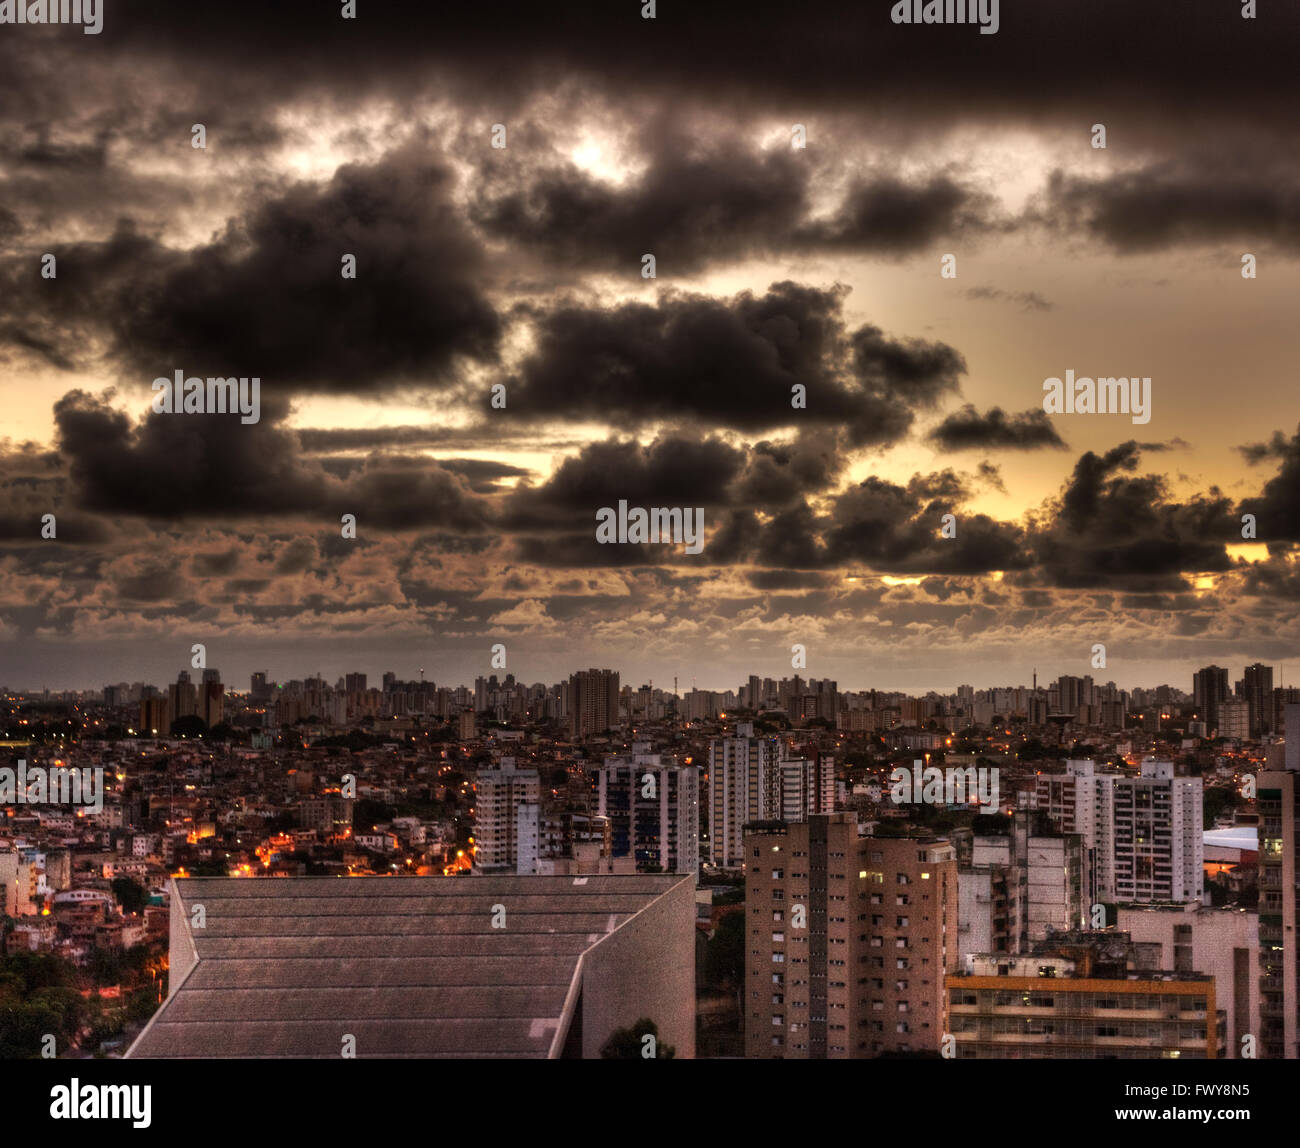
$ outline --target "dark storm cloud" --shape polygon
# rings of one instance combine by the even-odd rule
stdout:
[[[0,544],[16,544],[5,548],[11,554],[28,544],[31,548],[23,556],[27,564],[49,562],[55,570],[64,563],[75,564],[85,558],[74,558],[66,547],[97,546],[111,542],[117,536],[114,524],[101,516],[85,513],[71,496],[64,467],[56,452],[40,450],[31,443],[0,450]],[[43,537],[50,514],[53,518],[54,538]]]
[[[519,488],[508,498],[501,522],[509,529],[529,529],[549,523],[572,526],[579,523],[594,536],[596,510],[626,498],[630,506],[721,506],[731,501],[730,486],[740,476],[745,464],[745,452],[715,437],[701,440],[677,437],[661,437],[648,445],[614,439],[588,445],[577,455],[564,460],[541,486]],[[606,545],[603,550],[618,550],[624,547]]]
[[[639,0],[542,5],[518,0],[446,10],[436,5],[386,4],[360,9],[357,20],[340,19],[339,4],[302,0],[232,0],[217,7],[140,0],[108,8],[103,35],[52,40],[80,68],[110,57],[122,70],[146,68],[155,61],[173,62],[204,102],[246,105],[330,87],[358,98],[379,89],[417,91],[434,77],[468,97],[490,94],[498,106],[509,107],[526,91],[575,79],[637,99],[689,90],[703,100],[779,109],[793,121],[806,109],[888,105],[893,115],[972,116],[991,111],[1022,119],[1148,107],[1185,120],[1200,112],[1268,110],[1280,128],[1295,114],[1297,92],[1289,80],[1300,22],[1295,6],[1263,4],[1256,20],[1242,20],[1239,3],[1188,4],[1183,0],[1088,0],[1057,0],[1004,6],[998,34],[986,37],[970,26],[895,26],[889,21],[890,1],[848,6],[840,0],[808,0],[797,7],[755,0],[727,0],[706,4],[660,4],[656,20],[643,20]],[[8,36],[4,48],[21,65],[17,36]]]
[[[1273,556],[1269,561],[1252,563],[1245,569],[1243,577],[1243,588],[1246,593],[1274,603],[1279,600],[1300,601],[1300,574],[1289,557]]]
[[[752,447],[746,460],[745,470],[737,477],[733,490],[734,500],[744,506],[778,507],[807,495],[824,492],[835,484],[844,465],[844,457],[836,437],[807,434],[790,442],[776,443],[762,441]]]
[[[446,472],[463,476],[471,492],[483,495],[495,493],[505,489],[501,480],[531,475],[531,470],[495,460],[481,459],[452,458],[436,460],[436,465]],[[359,455],[335,456],[317,454],[314,461],[326,472],[340,479],[349,480],[375,467],[378,458],[393,458],[401,457],[389,452],[368,459]]]
[[[702,555],[682,557],[682,548],[651,544],[630,544],[608,545],[599,543],[594,536],[594,511],[591,529],[544,535],[521,533],[514,540],[515,557],[522,562],[539,566],[589,568],[611,568],[648,565],[671,561],[682,561],[713,565],[716,561],[707,544]]]
[[[278,574],[297,574],[311,569],[320,561],[320,556],[312,538],[297,538],[290,541],[276,560],[274,571]]]
[[[1137,170],[1094,178],[1052,173],[1038,212],[1054,225],[1096,237],[1121,253],[1138,253],[1166,248],[1238,240],[1255,245],[1272,244],[1292,251],[1300,247],[1300,174],[1293,169],[1269,171],[1272,165],[1257,158],[1237,165],[1228,157],[1218,157],[1214,165],[1158,163]]]
[[[999,467],[985,460],[978,463],[977,472],[979,480],[991,488],[1005,494],[1007,489]]]
[[[966,362],[946,344],[892,339],[870,325],[846,336],[841,313],[844,289],[824,290],[787,282],[773,284],[762,297],[746,291],[726,301],[692,294],[663,294],[655,306],[632,301],[608,309],[562,304],[538,318],[537,349],[522,365],[519,380],[510,388],[509,413],[518,418],[561,417],[574,421],[601,421],[632,429],[650,423],[703,420],[712,425],[752,431],[813,424],[846,429],[851,446],[893,442],[907,434],[916,408],[932,404],[940,395],[955,391]],[[806,410],[792,407],[796,384],[806,388]]]
[[[144,553],[129,560],[124,567],[113,572],[110,577],[119,598],[138,602],[165,603],[172,609],[179,607],[182,603],[177,601],[185,591],[185,584],[181,575],[179,560],[174,556],[157,556]]]
[[[1285,460],[1292,456],[1297,450],[1296,440],[1287,438],[1282,431],[1276,430],[1268,442],[1249,444],[1238,447],[1239,451],[1246,460],[1253,465],[1270,458]]]
[[[1008,449],[1034,449],[1042,447],[1064,448],[1068,445],[1060,437],[1044,411],[1032,410],[1008,415],[998,406],[981,413],[971,404],[966,404],[961,410],[946,417],[928,436],[931,441],[949,450],[997,448]]]
[[[122,321],[128,319],[143,284],[155,282],[177,257],[150,238],[139,233],[131,221],[124,221],[106,241],[51,244],[48,252],[56,257],[57,279],[42,280],[40,256],[13,257],[0,264],[0,302],[6,319],[0,325],[0,345],[20,346],[61,370],[89,364]]]
[[[431,385],[445,382],[458,358],[494,361],[502,324],[481,290],[483,263],[480,249],[449,206],[450,177],[414,148],[391,154],[374,166],[343,166],[325,186],[293,185],[231,223],[215,243],[177,252],[137,233],[127,223],[108,241],[51,247],[59,266],[59,279],[44,282],[16,261],[6,271],[20,319],[52,324],[27,333],[57,348],[84,343],[86,330],[110,339],[110,351],[142,385],[172,373],[259,376],[265,401],[281,409],[290,391],[367,393],[412,380]],[[356,256],[356,279],[341,277],[343,255]]]
[[[588,445],[579,454],[563,461],[545,482],[535,487],[520,487],[509,495],[499,521],[505,530],[517,535],[519,560],[553,566],[592,564],[602,566],[654,564],[678,560],[681,546],[602,545],[594,540],[596,511],[625,499],[630,507],[704,507],[705,551],[679,560],[724,565],[750,560],[763,537],[773,546],[782,535],[784,515],[797,514],[806,494],[825,494],[837,481],[841,462],[833,442],[821,443],[806,435],[787,443],[761,442],[751,447],[738,447],[719,439],[663,435],[647,445],[614,439]],[[762,529],[754,509],[775,514],[774,524]],[[785,548],[795,553],[802,544],[793,539]]]
[[[942,239],[955,239],[975,235],[992,227],[993,198],[971,190],[946,176],[937,176],[915,186],[888,175],[857,183],[833,220],[803,228],[795,237],[796,242],[806,246],[901,255],[920,250]]]
[[[1288,543],[1300,542],[1300,429],[1288,440],[1279,430],[1270,442],[1239,448],[1252,463],[1275,458],[1279,463],[1277,474],[1266,482],[1259,496],[1244,499],[1238,508],[1238,514],[1249,513],[1256,516],[1257,541],[1269,543],[1283,542]]]
[[[305,386],[318,391],[362,392],[403,380],[433,381],[446,372],[457,356],[493,360],[500,331],[499,318],[480,292],[481,253],[448,209],[449,176],[413,149],[373,166],[345,165],[324,188],[298,186],[266,203],[214,245],[190,253],[155,286],[156,294],[125,322],[124,348],[138,365],[185,365],[185,370],[258,374],[269,388]],[[357,279],[341,277],[341,256],[356,255]]]
[[[781,508],[764,521],[747,523],[744,537],[734,540],[731,559],[786,570],[814,570],[838,567],[904,575],[927,573],[965,575],[1024,568],[1030,563],[1022,531],[1015,525],[997,522],[984,515],[965,514],[960,507],[970,492],[966,480],[951,471],[915,476],[904,486],[873,476],[829,498],[826,513],[818,513],[806,500]],[[957,519],[957,536],[941,538],[942,515],[953,512]]]
[[[191,573],[200,577],[229,575],[238,568],[240,551],[237,547],[231,547],[225,550],[217,552],[206,552],[195,554],[190,565]]]
[[[947,344],[910,338],[899,340],[890,339],[876,326],[862,326],[851,337],[854,374],[870,393],[913,407],[931,407],[944,396],[958,390],[958,377],[966,371],[965,359]]]
[[[268,421],[245,425],[234,415],[150,415],[138,425],[106,402],[80,390],[66,394],[54,407],[59,443],[83,509],[174,519],[271,518],[280,515],[318,515],[338,522],[343,512],[357,515],[360,535],[366,523],[396,529],[438,525],[454,531],[476,531],[484,528],[488,514],[462,478],[428,460],[376,455],[344,482],[328,474],[317,461],[300,457],[294,434]]]
[[[985,515],[963,513],[960,503],[966,493],[962,481],[950,471],[939,475],[915,476],[906,487],[872,476],[834,498],[825,536],[827,561],[835,565],[865,564],[878,572],[908,575],[923,573],[961,575],[1021,569],[1029,564],[1024,535],[1016,525],[998,522]],[[956,537],[941,537],[942,515],[951,513],[956,517]]]
[[[485,178],[476,186],[470,216],[493,238],[532,247],[561,264],[638,271],[643,253],[655,253],[660,274],[681,274],[697,270],[704,264],[783,248],[804,212],[807,166],[791,148],[760,155],[733,144],[722,144],[701,154],[691,152],[682,140],[662,140],[642,178],[617,187],[599,182],[573,165],[533,170],[505,151],[491,158]]]
[[[97,517],[79,513],[66,513],[58,506],[47,501],[44,506],[36,503],[36,508],[24,513],[18,513],[8,508],[0,513],[0,543],[44,543],[52,551],[60,549],[53,544],[71,545],[99,545],[112,540],[113,533],[108,524]],[[55,533],[54,539],[43,538],[43,519],[46,514],[55,514]],[[6,493],[0,487],[0,494]]]
[[[16,236],[22,232],[22,226],[16,215],[6,207],[0,204],[0,242],[4,242]]]
[[[836,484],[843,462],[834,439],[807,434],[786,442],[762,441],[751,446],[737,446],[715,437],[701,438],[668,433],[645,445],[633,440],[611,439],[586,445],[579,453],[562,461],[543,484],[517,487],[508,497],[500,521],[506,529],[534,529],[549,523],[562,528],[578,522],[593,523],[596,510],[625,498],[630,506],[701,506],[717,511],[777,510],[802,501],[805,495],[824,495]],[[708,519],[711,525],[719,520],[717,513]]]
[[[107,133],[101,133],[99,138],[92,143],[83,144],[51,141],[48,125],[44,125],[34,140],[22,145],[11,155],[7,155],[5,149],[0,148],[0,159],[8,159],[16,165],[55,169],[61,173],[74,172],[81,169],[101,169],[106,165],[107,153]]]
[[[766,591],[779,591],[827,589],[836,583],[834,576],[807,571],[774,569],[753,571],[747,575],[747,580],[756,589]]]
[[[139,426],[105,402],[79,390],[70,392],[54,405],[59,446],[67,460],[71,477],[86,509],[176,518],[220,513],[224,515],[268,515],[320,505],[322,472],[299,465],[291,434],[267,422],[244,426],[236,416],[181,416],[151,415]]]
[[[808,188],[824,175],[813,170],[806,152],[785,146],[759,153],[731,138],[704,145],[669,131],[655,131],[647,143],[650,163],[642,176],[617,185],[601,181],[569,162],[534,167],[509,149],[487,154],[474,189],[470,216],[491,238],[537,250],[552,264],[627,272],[638,267],[643,253],[654,253],[660,275],[691,273],[710,263],[782,252],[850,251],[898,256],[917,251],[942,238],[969,237],[992,228],[993,200],[944,174],[910,184],[890,174],[856,179],[835,216],[827,221],[807,222]]]
[[[441,459],[438,464],[443,470],[463,476],[467,481],[471,490],[477,494],[488,494],[502,489],[501,479],[525,477],[533,473],[528,469],[493,460],[477,459]]]
[[[1034,525],[1031,540],[1039,568],[1026,581],[1068,588],[1090,588],[1116,585],[1131,592],[1164,593],[1188,590],[1185,573],[1222,572],[1232,567],[1224,545],[1241,538],[1229,500],[1214,486],[1205,494],[1173,500],[1162,475],[1137,475],[1141,451],[1138,443],[1128,441],[1100,456],[1090,451],[1081,456],[1061,496]]]

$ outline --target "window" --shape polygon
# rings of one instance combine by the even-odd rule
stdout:
[[[784,953],[773,952],[772,955],[772,963],[784,963],[785,957]]]
[[[784,869],[772,869],[772,880],[780,880],[784,879]]]
[[[783,910],[773,910],[772,916],[773,922],[782,922],[784,918]]]
[[[772,934],[772,939],[773,943],[780,943],[785,941],[784,932],[778,932],[774,931]]]

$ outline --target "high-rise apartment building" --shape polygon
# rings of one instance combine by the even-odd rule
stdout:
[[[160,736],[165,736],[169,731],[170,721],[168,713],[168,699],[158,696],[142,697],[140,704],[140,712],[139,729],[142,734],[149,735],[156,731]]]
[[[868,1058],[888,1052],[937,1051],[947,1026],[943,978],[957,967],[957,866],[955,849],[942,838],[859,838],[855,813],[816,814],[803,822],[754,825],[746,834],[746,949],[745,1012],[746,1056],[753,1058],[828,1059]]]
[[[1300,888],[1297,865],[1300,842],[1300,712],[1300,705],[1289,705],[1284,708],[1285,769],[1260,771],[1257,776],[1257,805],[1259,816],[1258,881],[1259,885],[1260,1037],[1258,1056],[1273,1059],[1300,1058],[1300,949],[1296,925],[1300,923]]]
[[[641,747],[635,746],[631,757],[609,757],[597,774],[597,815],[608,819],[614,858],[634,856],[638,871],[697,875],[699,870],[699,774],[694,766],[679,766],[668,756],[635,751]]]
[[[1243,698],[1230,698],[1220,703],[1217,731],[1220,737],[1246,741],[1250,739],[1250,712],[1248,702]]]
[[[1273,730],[1272,694],[1273,690],[1273,667],[1260,663],[1245,667],[1243,681],[1243,696],[1249,707],[1250,736],[1257,738]]]
[[[198,690],[191,680],[188,671],[181,671],[178,675],[177,681],[168,687],[168,726],[179,718],[198,715]],[[159,728],[161,733],[165,734],[170,731]]]
[[[1193,699],[1199,716],[1206,724],[1208,729],[1212,731],[1219,727],[1220,716],[1219,705],[1231,696],[1227,669],[1216,665],[1211,665],[1193,673]]]
[[[820,753],[811,758],[790,758],[785,743],[777,737],[754,737],[752,723],[738,723],[735,737],[713,739],[710,744],[710,842],[712,863],[722,868],[740,868],[744,864],[743,831],[749,822],[804,820],[811,814],[833,812],[835,794],[834,758],[830,753]]]
[[[224,721],[224,687],[218,676],[210,679],[208,675],[217,672],[205,670],[203,683],[198,687],[198,714],[210,730]]]
[[[1088,861],[1087,885],[1091,902],[1171,902],[1200,901],[1203,891],[1203,798],[1200,778],[1175,778],[1172,763],[1143,760],[1139,777],[1096,771],[1093,761],[1068,760],[1064,774],[1038,776],[1036,786],[1037,804],[1066,833],[1078,833],[1083,839]]]
[[[619,709],[620,677],[618,671],[591,669],[574,673],[569,680],[569,718],[571,735],[576,738],[604,732],[619,725]]]
[[[1145,759],[1141,764],[1141,776],[1117,778],[1114,787],[1114,899],[1126,902],[1200,902],[1203,892],[1203,794],[1201,778],[1175,778],[1173,763]]]
[[[1273,689],[1272,706],[1272,721],[1271,730],[1276,734],[1285,734],[1285,710],[1288,705],[1300,705],[1300,688],[1292,687],[1278,687]]]
[[[1079,928],[1085,923],[1090,903],[1086,896],[1086,849],[1081,835],[1053,830],[1046,817],[1028,809],[1017,814],[1008,833],[1002,836],[974,836],[969,864],[961,869],[959,881],[959,941],[961,953],[1026,953],[1051,932]]]
[[[479,771],[475,783],[475,841],[477,848],[474,861],[474,870],[486,873],[516,872],[520,857],[520,809],[525,806],[531,808],[534,823],[530,834],[525,833],[525,842],[531,842],[535,871],[537,833],[536,824],[540,786],[537,771],[529,769],[516,769],[514,758],[502,758],[498,768]]]

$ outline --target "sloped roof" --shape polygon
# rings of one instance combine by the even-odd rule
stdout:
[[[683,880],[681,876],[510,876],[424,877],[189,878],[175,880],[171,912],[188,935],[196,961],[187,973],[173,925],[172,975],[183,978],[126,1055],[132,1058],[337,1057],[346,1033],[354,1036],[357,1057],[546,1057],[552,1054],[582,953]],[[493,928],[494,905],[505,908],[505,928]],[[203,906],[205,927],[192,927],[193,908]]]

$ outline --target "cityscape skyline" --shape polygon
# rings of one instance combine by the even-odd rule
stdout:
[[[1032,689],[1036,668],[1037,688],[1042,690],[1061,677],[1090,678],[1099,686],[1109,684],[1128,692],[1169,687],[1192,697],[1195,691],[1195,675],[1212,666],[1228,671],[1229,692],[1240,679],[1234,676],[1233,664],[1222,666],[1209,660],[1184,674],[1186,685],[1170,679],[1125,684],[1105,668],[1054,672],[1035,667],[1027,680],[981,684],[976,680],[958,680],[949,688],[923,688],[911,690],[886,683],[851,684],[834,675],[793,669],[753,675],[749,672],[740,673],[731,684],[705,684],[683,681],[679,675],[676,688],[679,697],[693,689],[718,693],[738,691],[752,675],[775,682],[797,676],[805,680],[832,680],[840,692],[871,692],[956,696],[960,688],[968,685],[978,691]],[[495,676],[500,682],[509,673],[519,685],[553,685],[566,680],[580,668],[572,663],[567,671],[553,676],[537,676],[510,668],[486,668],[466,678],[439,678],[430,666],[416,667],[409,676],[393,669],[391,663],[380,670],[350,664],[338,670],[313,669],[310,673],[282,677],[267,666],[228,674],[219,664],[208,668],[222,675],[219,680],[236,692],[245,692],[237,683],[262,673],[272,682],[305,681],[318,677],[328,685],[361,673],[373,687],[391,672],[401,682],[424,681],[447,689],[472,688],[475,681]],[[159,685],[174,681],[181,672],[201,676],[205,670],[182,664],[177,670],[150,677],[103,675],[97,685],[66,686],[24,685],[0,679],[0,689],[18,693],[97,693],[106,685],[129,684]],[[633,680],[618,666],[608,665],[622,680],[622,685],[636,690],[650,686],[667,694],[673,693],[672,676],[666,681],[649,678]],[[1283,663],[1261,663],[1256,660],[1242,665],[1243,674],[1248,666],[1262,664],[1279,671],[1270,688],[1286,688]]]

